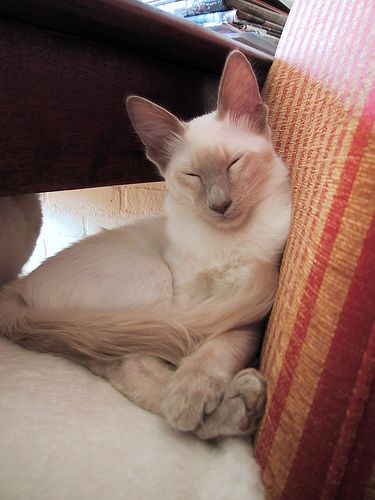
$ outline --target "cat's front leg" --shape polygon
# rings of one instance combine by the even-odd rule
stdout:
[[[161,416],[163,416],[162,405],[164,398],[165,387],[169,383],[174,372],[171,369],[168,365],[158,358],[142,354],[127,354],[121,363],[106,366],[100,365],[90,365],[90,370],[108,380],[109,383],[121,393],[136,404],[146,410]]]
[[[216,409],[223,397],[226,388],[230,381],[230,375],[216,370],[207,371],[198,363],[184,362],[178,369],[174,376],[171,380],[167,387],[166,394],[162,407],[165,416],[170,424],[175,428],[182,431],[194,431],[200,424],[204,415],[212,413]]]
[[[218,408],[230,383],[236,374],[247,365],[256,352],[259,342],[259,332],[255,329],[228,332],[214,337],[205,342],[198,350],[182,362],[166,387],[166,393],[162,408],[165,416],[169,422],[174,428],[184,431],[194,431],[199,429],[204,420]]]

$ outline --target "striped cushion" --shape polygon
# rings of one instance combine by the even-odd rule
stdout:
[[[256,451],[270,499],[300,500],[317,499],[363,499],[375,485],[371,474],[375,451],[375,404],[373,391],[375,350],[375,221],[375,2],[367,0],[345,2],[341,0],[295,0],[279,48],[264,89],[264,97],[269,106],[276,147],[290,169],[294,211],[292,229],[283,260],[280,285],[265,341],[262,357],[262,369],[268,378],[269,396],[267,410],[257,441]]]

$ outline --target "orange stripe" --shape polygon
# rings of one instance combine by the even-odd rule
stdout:
[[[258,458],[264,468],[266,464],[266,455],[273,441],[276,429],[280,422],[281,415],[288,395],[291,383],[290,373],[294,373],[297,365],[299,352],[309,324],[311,320],[313,308],[317,297],[334,243],[340,228],[340,224],[343,214],[348,202],[348,198],[359,168],[359,163],[353,163],[351,156],[357,151],[360,146],[364,147],[369,138],[369,131],[362,132],[366,122],[368,110],[366,109],[361,119],[361,126],[357,128],[357,133],[352,147],[352,151],[344,171],[345,175],[341,177],[340,185],[334,199],[319,246],[316,257],[316,264],[311,270],[302,300],[294,330],[285,356],[283,369],[277,382],[270,406],[269,412],[262,427],[262,435],[267,437],[267,443],[262,442],[262,446],[258,448]]]
[[[301,129],[296,131],[296,137],[291,137],[292,143],[299,139],[300,147],[293,159],[295,165],[305,165],[297,172],[306,172],[307,179],[293,176],[292,180],[294,185],[308,185],[307,198],[303,195],[303,203],[294,207],[294,219],[298,221],[298,235],[299,245],[288,245],[285,253],[287,257],[283,263],[279,289],[284,291],[283,298],[292,304],[296,304],[300,301],[299,291],[305,278],[296,269],[307,269],[312,263],[306,262],[306,253],[309,249],[308,242],[312,240],[308,236],[313,232],[317,241],[320,237],[321,230],[316,223],[324,217],[323,204],[328,186],[326,178],[329,173],[325,159],[318,159],[328,151],[333,151],[333,155],[341,158],[345,157],[345,150],[340,150],[347,142],[346,136],[352,137],[348,114],[345,117],[345,121],[337,116],[337,111],[329,106],[330,98],[318,83],[314,83],[314,91],[309,91],[310,98],[305,109],[305,114],[309,122],[301,124]],[[266,361],[266,365],[275,367],[284,350],[282,346],[290,336],[290,332],[282,331],[279,326],[275,332],[273,328],[272,342],[268,342],[267,336],[262,356]],[[270,323],[270,329],[274,325],[285,325],[285,319],[280,318],[281,309],[276,301]],[[319,108],[315,108],[312,117],[309,116],[309,107],[313,103],[315,94],[319,103],[326,103],[324,112]],[[289,280],[287,289],[293,289],[293,296],[288,298],[285,294],[284,280]],[[288,325],[294,324],[293,309],[288,314]],[[318,124],[318,134],[308,127],[308,123]],[[307,146],[309,138],[311,143],[311,133],[314,137],[314,141],[309,147],[315,152],[311,155]],[[276,377],[274,368],[269,387],[270,393],[272,393],[272,380]],[[329,206],[326,202],[324,210],[329,210]],[[318,143],[320,147],[313,147]],[[293,227],[291,240],[293,240]],[[321,121],[318,120],[322,113]],[[341,110],[341,115],[345,112]]]
[[[288,381],[281,377],[295,372],[298,359],[297,353],[293,353],[295,357],[291,360],[286,361],[291,345],[297,347],[296,342],[298,342],[298,349],[302,348],[302,344],[295,335],[296,325],[300,324],[301,318],[303,319],[311,310],[306,311],[305,308],[299,307],[291,332],[284,332],[288,339],[288,344],[284,350],[276,338],[272,338],[273,350],[273,358],[266,363],[272,366],[282,363],[279,370],[274,389],[271,388],[271,399],[269,412],[264,420],[261,432],[262,437],[257,450],[257,456],[263,468],[265,468],[269,458],[268,454],[272,446],[276,430],[289,389],[289,385],[293,380]],[[303,302],[309,295],[309,281],[314,270],[310,259],[309,265],[310,271],[306,279],[306,283],[303,288],[302,296],[299,302]],[[298,278],[304,282],[304,277],[299,273],[291,272],[291,276],[298,274]],[[289,259],[295,264],[295,260],[289,255]],[[315,286],[311,293],[317,293]],[[291,290],[297,292],[293,284]],[[280,350],[283,354],[280,361]],[[273,375],[271,379],[275,382],[275,378]],[[306,262],[303,267],[308,267]],[[288,300],[284,296],[282,300]],[[280,341],[284,343],[281,336]]]
[[[326,132],[326,137],[315,134],[313,129],[308,131],[301,129],[300,147],[294,158],[297,165],[302,164],[305,168],[298,170],[306,173],[307,179],[292,176],[292,182],[294,186],[302,185],[309,186],[306,196],[302,194],[303,203],[294,203],[294,222],[289,243],[285,252],[286,257],[283,262],[279,290],[283,292],[282,300],[290,301],[291,309],[288,313],[289,326],[295,322],[292,304],[298,304],[301,298],[299,291],[309,274],[303,275],[295,270],[308,271],[313,262],[307,262],[307,253],[310,249],[311,239],[309,235],[314,234],[314,239],[318,241],[324,226],[320,228],[318,222],[325,216],[322,209],[327,190],[327,178],[329,174],[326,161],[318,160],[318,155],[322,156],[325,151],[331,151],[334,146],[333,156],[338,156],[338,152],[347,141],[346,136],[352,137],[349,122],[349,117],[345,115],[345,121],[341,119],[327,106],[327,111],[323,114],[322,123],[319,122],[319,109],[315,110],[310,120],[313,124],[319,123],[320,130]],[[262,357],[268,366],[273,366],[284,352],[280,343],[282,337],[284,344],[291,332],[281,331],[280,326],[273,333],[272,342],[268,342],[267,335]],[[275,325],[285,325],[280,316],[282,309],[276,301],[270,323],[270,329]],[[317,87],[310,95],[320,94],[319,101],[329,102],[330,97],[321,93],[321,87]],[[315,152],[312,156],[307,146],[310,133],[314,133],[315,139],[310,146]],[[293,245],[294,237],[298,225],[298,245]],[[288,290],[293,290],[293,295],[289,297],[284,297]],[[307,106],[304,113],[310,118]],[[340,157],[344,156],[345,152],[341,150]],[[338,125],[334,126],[333,119],[337,121]],[[313,147],[316,142],[320,147]],[[288,286],[284,286],[286,279]],[[272,391],[272,385],[268,388]],[[329,206],[324,210],[329,210]]]
[[[374,318],[374,306],[375,282],[368,279],[368,272],[374,261],[375,253],[375,225],[374,220],[353,277],[340,318],[337,324],[335,335],[331,342],[324,366],[309,414],[306,419],[290,473],[282,494],[282,499],[299,498],[303,491],[314,492],[314,498],[327,499],[336,498],[336,490],[343,476],[347,462],[369,393],[374,372],[374,345],[369,336]],[[303,474],[303,468],[308,464],[309,474]],[[368,469],[370,465],[368,460],[362,464]]]
[[[363,268],[370,269],[371,257],[375,257],[375,224],[368,236],[369,240],[359,264],[346,300],[326,361],[309,415],[304,425],[304,432],[299,442],[298,450],[282,496],[286,500],[296,494],[296,483],[300,492],[312,487],[311,478],[323,476],[330,462],[331,455],[326,448],[327,443],[320,439],[322,432],[318,420],[324,425],[324,419],[333,412],[337,412],[344,420],[347,407],[346,398],[338,402],[335,408],[328,409],[327,395],[336,389],[338,380],[334,380],[330,371],[333,362],[337,364],[344,388],[348,388],[354,385],[358,367],[355,362],[355,352],[349,365],[347,358],[341,360],[344,365],[340,365],[340,357],[335,358],[342,342],[348,342],[355,331],[355,319],[360,324],[364,331],[361,337],[357,337],[357,346],[361,352],[361,342],[367,342],[366,334],[371,328],[374,317],[375,276],[367,276]],[[329,258],[336,238],[340,230],[343,216],[349,200],[348,196],[351,191],[358,172],[361,167],[371,136],[373,124],[375,120],[375,83],[374,83],[366,102],[348,160],[345,168],[345,172],[328,220],[324,239],[317,255],[317,266],[322,260],[322,267],[323,273],[328,266],[325,262],[324,253]],[[313,466],[313,462],[309,460],[310,474],[302,477],[300,467],[302,456],[312,446],[319,459]],[[372,182],[372,197],[369,201],[370,205],[365,208],[373,214],[374,206],[375,186]],[[375,175],[374,169],[367,169],[367,177],[365,181],[369,186]],[[330,429],[330,439],[334,442],[340,429],[336,426]],[[328,481],[327,490],[332,489],[333,483]],[[358,295],[356,301],[353,297],[353,293]],[[364,292],[359,302],[360,291]],[[334,401],[334,396],[330,399]]]

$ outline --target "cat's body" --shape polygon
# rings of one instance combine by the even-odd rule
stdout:
[[[50,258],[24,280],[18,282],[13,285],[21,289],[26,302],[36,308],[44,310],[59,309],[74,309],[78,307],[94,311],[123,310],[163,302],[170,305],[173,292],[172,275],[162,257],[166,237],[164,233],[165,221],[161,218],[142,220],[109,231],[107,230],[83,240]]]
[[[8,196],[0,197],[0,285],[10,282],[16,279],[20,273],[23,266],[29,258],[33,251],[41,228],[42,217],[39,198],[34,194],[26,194],[28,195]]]
[[[64,355],[78,360],[109,380],[119,390],[144,407],[164,415],[173,426],[182,430],[192,430],[202,438],[252,432],[264,404],[264,386],[261,377],[253,370],[243,370],[256,353],[259,343],[258,323],[270,310],[278,278],[277,266],[288,233],[290,214],[290,190],[286,168],[275,154],[270,140],[265,108],[262,104],[250,66],[238,52],[229,57],[222,81],[218,111],[184,124],[161,108],[140,98],[128,99],[129,114],[138,133],[146,146],[148,155],[159,167],[166,179],[168,190],[164,216],[136,222],[126,227],[104,232],[80,242],[48,260],[29,276],[4,288],[0,302],[0,329],[4,335],[28,347]],[[178,366],[175,372],[168,369],[161,358]],[[237,90],[234,80],[243,82]],[[242,98],[231,95],[241,91]]]

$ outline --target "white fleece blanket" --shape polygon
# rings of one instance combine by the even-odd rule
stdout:
[[[250,443],[240,439],[227,439],[215,444],[204,443],[192,436],[173,431],[164,420],[135,406],[103,380],[79,366],[57,357],[27,351],[6,341],[0,341],[0,500],[234,500],[252,500],[265,498]]]

